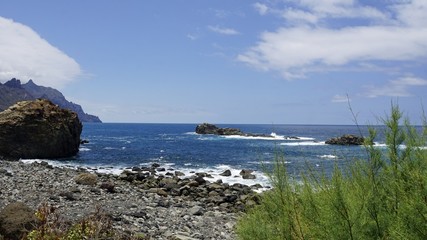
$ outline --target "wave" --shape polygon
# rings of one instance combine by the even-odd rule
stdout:
[[[185,177],[189,177],[196,173],[202,172],[207,173],[211,176],[209,177],[205,177],[205,179],[211,182],[215,182],[220,180],[224,183],[227,183],[231,185],[237,183],[244,184],[250,186],[255,184],[259,184],[264,187],[257,191],[262,191],[266,190],[270,186],[271,186],[268,178],[263,172],[259,171],[254,171],[253,173],[256,177],[256,179],[243,179],[240,175],[241,168],[237,168],[234,166],[223,164],[219,164],[211,167],[205,167],[191,168],[191,166],[187,166],[182,168],[175,169],[182,172],[185,174]],[[221,176],[220,174],[226,170],[230,170],[232,176]]]
[[[326,159],[338,159],[338,156],[333,155],[329,154],[325,155],[322,155],[318,156],[318,157]]]
[[[127,148],[125,147],[105,147],[102,149],[107,150],[124,150]]]
[[[326,145],[325,142],[306,141],[302,141],[304,142],[290,142],[282,143],[279,145],[288,146],[321,146]]]
[[[81,147],[80,146],[79,151],[91,151],[91,149],[86,147]]]
[[[386,143],[384,143],[374,142],[374,147],[381,148],[386,148],[388,147]],[[399,149],[405,149],[408,147],[405,145],[399,145]],[[427,150],[427,146],[420,146],[422,147],[417,147],[421,150]]]
[[[236,135],[222,136],[222,137],[230,139],[238,139],[257,140],[288,140],[293,141],[310,140],[314,140],[314,138],[304,137],[292,137],[281,135],[279,135],[274,132],[273,131],[270,135],[260,136],[248,136]]]
[[[184,134],[189,135],[199,135],[195,132],[187,132]]]

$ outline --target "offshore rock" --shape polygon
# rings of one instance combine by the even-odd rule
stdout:
[[[205,134],[224,135],[245,135],[239,129],[231,128],[220,128],[212,124],[206,123],[205,123],[198,125],[196,128],[196,133],[199,134]]]
[[[228,136],[232,135],[248,137],[259,137],[274,138],[274,136],[265,134],[243,133],[240,129],[234,128],[220,128],[215,125],[207,123],[197,125],[195,130],[197,134],[206,134],[221,135]]]
[[[328,140],[325,142],[326,144],[337,145],[363,145],[364,143],[364,138],[362,137],[357,136],[349,134],[347,134],[340,137],[332,138]]]
[[[0,157],[16,159],[23,158],[40,158],[44,159],[68,157],[73,156],[78,153],[80,142],[80,135],[82,131],[82,125],[76,113],[60,108],[48,100],[39,99],[34,101],[25,101],[19,102],[0,113]]]

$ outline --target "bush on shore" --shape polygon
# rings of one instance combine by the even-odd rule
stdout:
[[[146,237],[140,234],[134,234],[133,236],[122,233],[116,230],[112,226],[112,218],[105,212],[101,208],[97,207],[95,212],[76,222],[71,223],[66,221],[57,213],[55,208],[46,204],[42,204],[39,208],[35,215],[38,221],[38,223],[32,231],[22,238],[24,240],[70,240],[93,239],[112,239],[110,240],[119,239],[140,240],[147,239]]]
[[[240,239],[394,239],[427,239],[427,152],[426,148],[427,126],[425,121],[421,132],[417,132],[416,128],[410,125],[408,120],[402,120],[402,114],[397,106],[392,106],[391,115],[384,119],[386,142],[387,147],[386,151],[376,148],[373,143],[377,133],[373,128],[369,130],[369,136],[365,143],[368,158],[358,161],[344,169],[335,168],[331,177],[311,172],[302,175],[302,182],[297,184],[288,174],[283,156],[277,156],[274,170],[270,173],[270,177],[273,189],[263,195],[260,205],[256,206],[240,219],[237,225],[236,230]]]

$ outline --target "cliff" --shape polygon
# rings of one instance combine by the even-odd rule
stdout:
[[[49,100],[60,107],[66,109],[76,112],[79,118],[83,122],[101,122],[101,120],[96,116],[85,113],[80,105],[74,103],[67,100],[61,92],[53,88],[36,85],[32,80],[25,84],[21,84],[20,80],[14,78],[4,84],[0,84],[0,112],[19,101],[40,99],[40,98]]]

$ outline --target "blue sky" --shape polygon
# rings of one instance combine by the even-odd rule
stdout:
[[[228,0],[210,1],[188,0],[150,1],[128,0],[124,1],[84,0],[64,1],[50,0],[38,1],[4,0],[0,8],[0,81],[4,82],[15,76],[25,82],[30,78],[39,84],[60,89],[68,99],[82,105],[86,112],[97,115],[105,122],[224,123],[353,124],[353,118],[348,106],[348,98],[360,124],[374,124],[389,111],[392,102],[397,103],[414,124],[421,121],[422,106],[427,107],[427,0],[270,0],[266,1]]]

